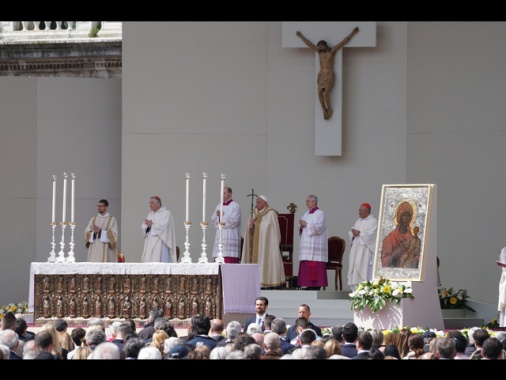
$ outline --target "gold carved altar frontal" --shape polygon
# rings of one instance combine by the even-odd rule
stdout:
[[[204,314],[212,318],[221,318],[223,307],[221,278],[219,274],[194,274],[190,275],[174,274],[35,274],[34,279],[34,324],[39,325],[56,318],[62,318],[81,325],[94,316],[113,321],[131,318],[141,327],[148,319],[150,310],[156,307],[162,309],[167,319],[182,321],[187,320],[196,314]]]

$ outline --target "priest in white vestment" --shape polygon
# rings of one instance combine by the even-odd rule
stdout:
[[[274,288],[279,287],[285,284],[286,280],[280,247],[281,237],[277,211],[268,205],[267,198],[263,195],[259,195],[256,200],[256,207],[254,211],[254,216],[250,218],[249,224],[246,228],[246,235],[243,247],[242,258],[242,264],[258,263],[260,268],[260,279],[261,287],[266,288]]]
[[[141,262],[158,262],[173,263],[177,262],[176,244],[174,223],[172,213],[163,206],[159,196],[154,196],[150,198],[149,204],[151,211],[143,222],[141,227],[145,237],[144,247]]]
[[[371,213],[371,206],[367,203],[363,203],[359,208],[359,217],[353,226],[348,232],[348,234],[351,244],[349,259],[348,284],[353,292],[357,285],[366,280],[372,280],[375,248],[376,244],[377,230],[378,221]]]
[[[109,202],[105,199],[101,199],[97,204],[98,214],[91,218],[85,230],[86,248],[88,248],[87,262],[117,262],[118,256],[117,250],[118,230],[116,219],[108,213]]]
[[[501,276],[499,286],[499,291],[498,310],[500,314],[498,323],[500,327],[506,327],[506,246],[501,251],[499,261],[498,259],[497,263],[501,268]]]

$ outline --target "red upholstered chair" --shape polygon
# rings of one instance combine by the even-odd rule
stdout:
[[[125,257],[122,253],[118,252],[118,263],[124,263],[125,261]]]
[[[345,240],[338,236],[332,236],[328,238],[328,261],[326,265],[327,270],[335,270],[335,290],[342,290],[342,263],[345,250],[346,244]],[[339,281],[339,287],[337,286]]]
[[[280,230],[281,236],[280,249],[280,253],[282,256],[283,263],[286,281],[286,287],[290,288],[292,284],[293,274],[293,247],[294,225],[294,213],[288,213],[286,214],[278,214],[278,219]]]

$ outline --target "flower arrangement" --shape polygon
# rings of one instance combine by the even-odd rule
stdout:
[[[438,288],[438,293],[441,309],[467,309],[471,311],[475,312],[475,310],[466,304],[466,300],[469,296],[467,290],[463,289],[456,290],[452,287],[447,289],[442,287]]]
[[[417,334],[423,336],[424,332],[431,331],[435,333],[436,337],[445,337],[447,333],[445,330],[439,330],[435,328],[421,327],[422,326],[414,327],[401,327],[397,326],[390,329],[383,329],[382,332],[384,336],[390,333],[398,333],[402,330],[410,330],[411,334]],[[332,327],[326,327],[322,329],[322,335],[332,335]],[[498,331],[492,330],[487,325],[482,327],[486,329],[490,336],[495,336]],[[468,337],[468,332],[470,328],[464,328],[459,330],[464,336]],[[367,328],[359,327],[359,331],[372,331],[372,328]]]
[[[499,328],[500,326],[498,322],[497,318],[493,318],[490,322],[483,326],[483,328],[488,329],[495,328]]]
[[[365,281],[358,285],[354,292],[350,293],[351,301],[351,308],[361,310],[365,307],[368,306],[372,312],[377,312],[385,306],[387,301],[390,301],[397,304],[404,298],[414,299],[410,282],[392,282],[388,279],[381,277],[379,279],[371,281]]]
[[[15,304],[14,303],[10,303],[6,305],[3,305],[0,310],[0,318],[2,318],[6,313],[10,311],[16,314],[19,313],[23,314],[27,314],[28,312],[28,305],[26,301],[22,301]]]
[[[444,337],[446,333],[442,330],[437,330],[437,329],[418,326],[419,327],[401,327],[397,326],[390,329],[386,329],[382,330],[384,336],[388,334],[388,333],[392,333],[397,334],[401,332],[401,330],[408,330],[413,334],[417,334],[423,336],[424,332],[430,331],[434,332],[437,337]]]

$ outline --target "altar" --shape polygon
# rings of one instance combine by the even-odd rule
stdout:
[[[254,313],[255,298],[260,295],[260,270],[258,264],[179,263],[44,263],[33,262],[30,267],[29,310],[34,313],[34,324],[39,325],[56,318],[68,319],[77,323],[83,323],[91,317],[100,317],[111,321],[132,318],[137,323],[142,324],[147,320],[150,308],[157,307],[162,309],[166,318],[186,321],[194,314],[204,314],[212,318],[221,318],[228,313]]]

